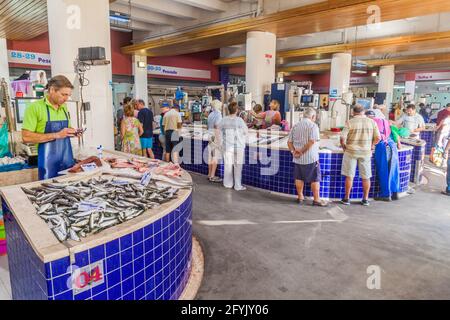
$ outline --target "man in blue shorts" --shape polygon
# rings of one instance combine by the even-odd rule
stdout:
[[[152,150],[153,146],[153,127],[154,117],[153,113],[150,109],[146,108],[144,100],[137,100],[138,116],[138,120],[142,123],[143,127],[143,133],[140,139],[142,151],[142,155],[153,159],[155,158],[154,154]]]

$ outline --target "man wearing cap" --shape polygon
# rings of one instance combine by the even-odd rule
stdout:
[[[375,147],[375,162],[377,171],[377,175],[380,185],[380,193],[376,200],[386,201],[397,200],[400,189],[400,177],[398,153],[397,145],[391,137],[391,133],[392,133],[389,121],[385,119],[378,118],[373,110],[368,110],[365,115],[376,123],[380,133],[381,140]]]

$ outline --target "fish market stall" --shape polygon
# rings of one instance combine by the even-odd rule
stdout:
[[[187,172],[161,162],[152,162],[119,152],[103,151],[102,168],[91,168],[80,173],[70,173],[55,180],[42,181],[0,188],[5,219],[11,282],[13,299],[54,300],[150,300],[161,299],[168,300],[179,299],[186,287],[191,271],[192,247],[192,180]]]
[[[278,193],[296,195],[296,190],[293,175],[293,169],[292,156],[287,146],[288,133],[284,132],[261,130],[249,130],[247,146],[245,153],[245,161],[243,166],[242,179],[243,184]],[[342,199],[345,193],[345,177],[341,175],[341,170],[343,158],[343,151],[340,146],[339,135],[331,132],[323,132],[321,136],[320,149],[320,163],[322,175],[321,190],[321,197],[328,199]],[[184,127],[181,135],[183,136],[182,167],[186,170],[206,175],[208,171],[207,154],[206,149],[208,144],[206,132],[203,127]],[[399,152],[401,193],[408,192],[413,160],[413,147],[405,145]],[[360,199],[363,195],[362,182],[361,178],[355,178],[350,199]],[[369,197],[374,198],[378,196],[379,186],[373,159],[372,162],[372,185]],[[217,175],[223,178],[223,161],[221,158],[217,171]],[[312,193],[309,185],[305,189],[305,195],[311,197]],[[156,150],[155,155],[161,152]]]

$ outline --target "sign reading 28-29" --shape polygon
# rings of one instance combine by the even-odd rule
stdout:
[[[49,66],[51,65],[51,61],[50,54],[36,53],[32,52],[28,52],[13,50],[8,50],[8,62],[10,63],[27,64],[36,65]]]

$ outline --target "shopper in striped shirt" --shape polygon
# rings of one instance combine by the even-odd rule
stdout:
[[[316,118],[316,111],[312,108],[308,108],[304,113],[304,117],[294,126],[289,135],[288,146],[293,156],[295,182],[298,194],[298,201],[301,205],[304,201],[304,197],[303,192],[305,183],[311,183],[311,187],[314,197],[313,206],[325,207],[329,205],[320,199],[320,189],[321,175],[319,159],[319,148],[320,134],[318,126],[315,122]]]
[[[347,123],[345,128],[342,133],[341,140],[341,145],[344,151],[344,155],[343,160],[341,174],[346,177],[345,198],[340,201],[346,205],[350,205],[349,199],[353,184],[353,180],[356,174],[356,166],[358,165],[360,175],[363,182],[363,199],[361,204],[365,206],[369,205],[368,197],[371,184],[370,180],[372,176],[372,167],[371,163],[372,151],[381,139],[379,130],[377,124],[371,119],[365,116],[365,109],[360,105],[356,105],[353,109],[353,118]]]

